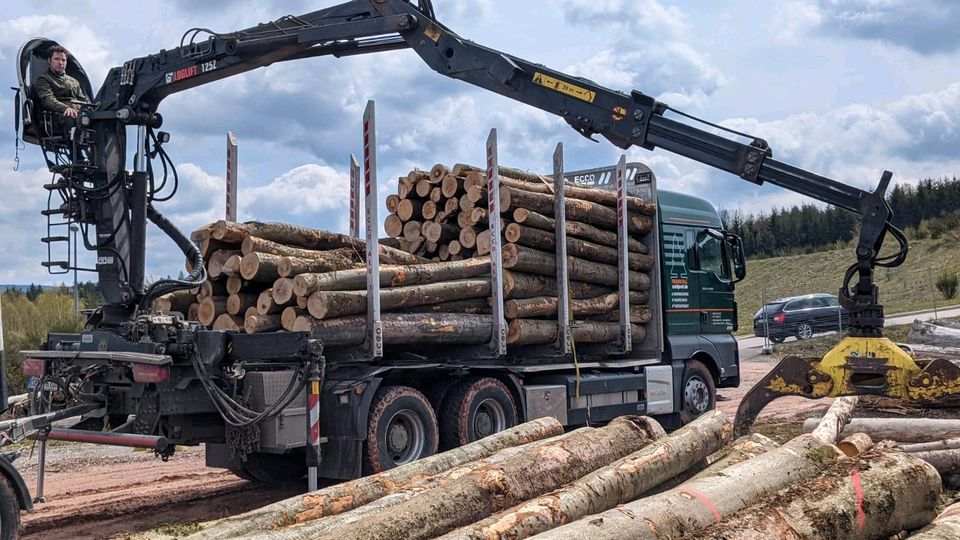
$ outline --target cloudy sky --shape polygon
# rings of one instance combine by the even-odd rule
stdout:
[[[777,159],[868,189],[876,184],[883,169],[893,170],[896,183],[960,174],[960,7],[954,0],[794,0],[778,2],[755,0],[553,0],[498,2],[491,0],[433,0],[439,19],[467,39],[625,91],[637,89],[686,112],[768,139]],[[348,154],[360,152],[360,118],[367,99],[378,101],[381,204],[401,174],[439,162],[481,163],[487,131],[499,128],[503,164],[536,171],[548,171],[553,146],[564,141],[569,169],[613,164],[621,152],[605,142],[599,144],[583,139],[558,118],[432,73],[411,50],[344,59],[318,58],[273,66],[170,96],[159,108],[172,139],[166,148],[178,166],[181,182],[179,197],[159,208],[186,232],[223,216],[225,131],[234,130],[240,142],[240,218],[287,221],[340,231],[347,230]],[[97,89],[109,69],[129,59],[176,46],[185,30],[199,26],[223,33],[333,5],[333,1],[280,0],[141,1],[52,0],[8,3],[0,29],[0,58],[3,87],[16,86],[14,66],[17,49],[27,38],[40,35],[57,40],[79,58]],[[7,126],[8,143],[0,157],[0,283],[61,282],[38,265],[46,256],[43,245],[46,171],[37,147],[20,150],[19,171],[14,171],[13,119],[10,106],[0,107],[0,125]],[[662,187],[706,197],[719,207],[754,212],[802,202],[804,197],[769,186],[758,187],[668,153],[635,149],[627,157],[651,165]],[[151,232],[148,277],[176,274],[183,264],[169,240]]]

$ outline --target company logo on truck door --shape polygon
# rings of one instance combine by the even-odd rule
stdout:
[[[215,70],[217,61],[216,60],[212,60],[206,62],[180,69],[176,71],[167,73],[165,75],[166,84],[177,82],[190,78],[199,74],[206,73]]]
[[[540,85],[581,100],[591,103],[596,99],[596,92],[587,89],[579,86],[544,74],[540,72],[535,72],[533,78],[533,82]]]

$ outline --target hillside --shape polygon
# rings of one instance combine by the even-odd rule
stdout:
[[[739,309],[740,333],[752,333],[752,317],[759,308],[764,290],[767,301],[786,296],[820,292],[837,294],[845,271],[854,261],[854,247],[839,250],[775,258],[747,260],[747,278],[737,285],[736,293]],[[887,315],[960,303],[960,299],[945,301],[935,287],[936,276],[944,270],[960,273],[960,242],[947,238],[935,240],[917,240],[911,242],[907,260],[902,266],[892,269],[878,268],[876,279],[880,289],[880,299]]]

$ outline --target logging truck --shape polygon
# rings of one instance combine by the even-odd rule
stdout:
[[[241,477],[264,481],[301,477],[308,466],[321,477],[350,478],[396,466],[536,417],[553,415],[568,426],[605,422],[621,414],[649,414],[676,425],[714,407],[715,388],[739,385],[734,283],[745,276],[742,247],[708,202],[690,195],[657,190],[654,173],[639,163],[569,173],[554,159],[554,247],[530,252],[522,243],[502,245],[500,206],[504,192],[540,205],[537,189],[516,189],[498,166],[495,132],[488,141],[484,183],[474,195],[490,202],[480,213],[491,231],[487,279],[490,311],[446,317],[439,313],[380,313],[383,279],[403,257],[417,256],[412,241],[377,242],[376,198],[368,202],[367,242],[308,232],[297,249],[348,247],[365,252],[366,286],[354,288],[364,310],[342,319],[307,318],[292,331],[235,332],[207,328],[185,314],[154,312],[154,301],[176,291],[202,288],[207,280],[207,256],[218,238],[184,235],[157,210],[177,181],[158,107],[166,96],[277,62],[330,55],[340,57],[410,48],[437,72],[558,115],[585,138],[600,135],[618,147],[662,148],[762,185],[766,181],[864,215],[857,263],[848,272],[840,297],[851,314],[852,331],[873,340],[883,323],[871,275],[875,266],[900,264],[907,248],[883,198],[890,174],[873,194],[778,161],[765,140],[710,124],[706,128],[667,117],[680,112],[638,91],[624,93],[467,41],[437,21],[430,0],[353,0],[343,4],[230,33],[190,30],[175,48],[133,59],[111,70],[96,95],[81,65],[70,55],[67,69],[93,101],[80,104],[75,124],[40,108],[32,85],[47,68],[47,53],[55,41],[33,38],[20,49],[17,129],[25,142],[39,145],[54,177],[47,188],[54,203],[44,211],[50,232],[43,240],[49,246],[70,245],[66,227],[79,227],[87,249],[97,252],[96,272],[105,301],[79,334],[51,334],[40,350],[24,352],[24,372],[39,379],[36,414],[80,406],[86,425],[111,426],[111,431],[42,429],[41,438],[146,446],[165,457],[178,445],[206,444],[208,465],[233,469]],[[577,237],[560,217],[578,208],[576,188],[596,192],[613,187],[614,194],[586,204],[583,220],[612,216],[612,250],[581,246],[581,255],[560,258]],[[168,236],[184,254],[191,273],[184,279],[144,280],[147,221]],[[551,303],[551,319],[506,325],[504,289],[519,285],[507,261],[541,276],[523,281]],[[576,315],[577,287],[602,287],[615,297],[611,317],[586,321]],[[364,118],[365,181],[377,177],[373,115]],[[888,231],[902,244],[899,255],[879,259],[879,246]],[[416,232],[451,239],[449,226],[419,223]],[[43,262],[51,272],[66,272],[78,266],[70,257]],[[137,133],[131,170],[127,170],[127,126]],[[585,253],[612,252],[616,262],[596,264]],[[255,223],[223,229],[268,233],[271,227]],[[637,326],[631,305],[646,304],[645,326]],[[642,244],[647,251],[637,272],[630,251]],[[254,331],[279,327],[271,318],[253,321]],[[593,270],[613,275],[613,282],[600,283]],[[409,203],[404,216],[430,205]],[[210,300],[215,314],[227,303]],[[262,275],[276,275],[272,262]]]

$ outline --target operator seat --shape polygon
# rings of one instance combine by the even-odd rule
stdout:
[[[41,145],[41,139],[49,139],[55,135],[52,125],[51,115],[47,111],[42,111],[34,91],[34,84],[39,76],[48,71],[48,52],[51,47],[58,44],[56,41],[40,37],[29,39],[21,48],[18,55],[17,73],[19,86],[17,90],[15,108],[16,126],[19,131],[21,118],[22,120],[22,131],[21,138],[24,142]],[[87,74],[73,55],[68,54],[67,74],[77,79],[85,93],[92,98],[92,91]]]

